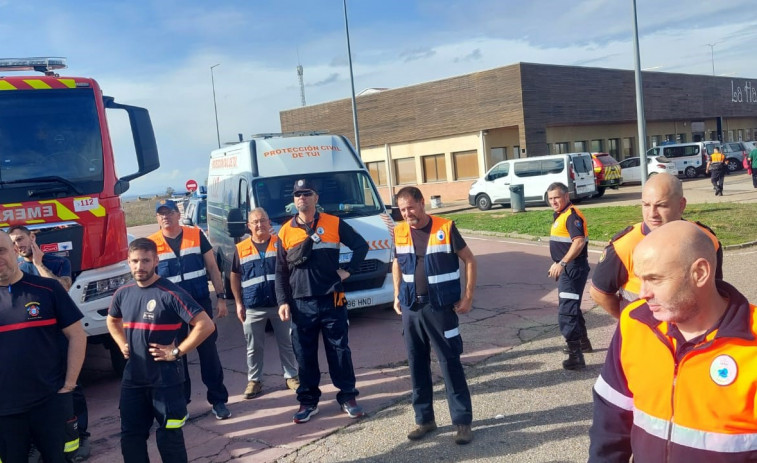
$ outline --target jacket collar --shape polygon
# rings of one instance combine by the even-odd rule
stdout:
[[[755,337],[751,329],[752,323],[752,313],[750,305],[745,296],[740,293],[735,287],[723,281],[716,281],[716,287],[719,293],[728,299],[728,305],[717,327],[717,332],[715,338],[733,337],[753,341]],[[662,322],[654,318],[653,314],[645,301],[632,309],[629,315],[631,318],[647,325],[653,329],[657,329]]]

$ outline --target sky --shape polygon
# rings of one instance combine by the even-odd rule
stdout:
[[[239,132],[247,138],[256,133],[280,132],[279,111],[302,106],[296,66],[303,65],[305,98],[308,105],[351,97],[351,88],[342,0],[129,0],[24,0],[0,0],[0,34],[6,38],[1,57],[66,56],[69,65],[60,76],[95,77],[105,93],[121,103],[145,107],[150,111],[159,148],[161,168],[131,183],[130,195],[166,192],[167,186],[181,191],[189,178],[205,184],[210,153],[217,145],[213,91],[214,87],[221,144],[237,141]],[[346,0],[356,94],[367,88],[398,88],[523,62],[621,69],[634,69],[632,1],[608,0]],[[757,63],[751,59],[757,46],[757,7],[752,0],[709,1],[695,0],[636,0],[642,68],[648,71],[707,75],[714,74],[757,79]],[[111,125],[119,175],[125,175],[137,169],[130,138],[123,121],[114,116]],[[614,89],[596,89],[611,96]]]

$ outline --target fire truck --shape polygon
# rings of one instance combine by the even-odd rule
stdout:
[[[84,315],[82,322],[91,343],[104,344],[110,351],[114,369],[121,370],[124,359],[109,337],[105,322],[110,301],[115,290],[132,278],[126,261],[128,243],[125,217],[119,196],[128,190],[130,181],[157,169],[159,165],[157,145],[148,111],[143,108],[116,103],[113,97],[105,96],[97,82],[91,78],[59,76],[55,71],[66,68],[65,58],[26,58],[22,59],[0,59],[0,229],[22,224],[32,231],[41,250],[69,258],[73,283],[69,293]],[[124,111],[128,117],[136,153],[137,171],[121,177],[116,173],[114,153],[106,116],[108,111]],[[42,74],[16,76],[9,71],[35,71]]]

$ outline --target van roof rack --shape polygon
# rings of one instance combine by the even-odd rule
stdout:
[[[319,130],[317,131],[296,131],[292,132],[272,133],[265,133],[253,134],[250,138],[264,138],[285,137],[308,136],[322,135],[330,132],[323,130]]]

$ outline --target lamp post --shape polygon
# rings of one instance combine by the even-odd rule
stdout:
[[[640,156],[641,160],[641,181],[643,187],[645,185],[648,173],[646,151],[646,125],[644,107],[643,82],[641,70],[637,15],[636,0],[632,0],[633,20],[633,31],[634,35],[633,40],[635,68],[635,85],[636,95],[637,117]]]
[[[220,136],[218,120],[218,116],[216,100],[216,96],[214,82],[214,78],[213,69],[221,64],[219,63],[210,67],[211,77],[212,88],[214,108],[217,137],[218,148],[221,148],[220,141]]]
[[[353,120],[354,127],[356,148],[358,156],[360,156],[360,144],[358,122],[356,102],[355,94],[354,81],[349,34],[346,0],[343,0],[343,4],[345,24],[346,39],[347,45],[348,57],[350,73],[351,91],[352,100]]]
[[[711,48],[711,57],[712,69],[712,73],[713,77],[715,75],[714,58],[714,46],[721,42],[715,42],[717,43],[707,44],[705,45],[708,46]]]

